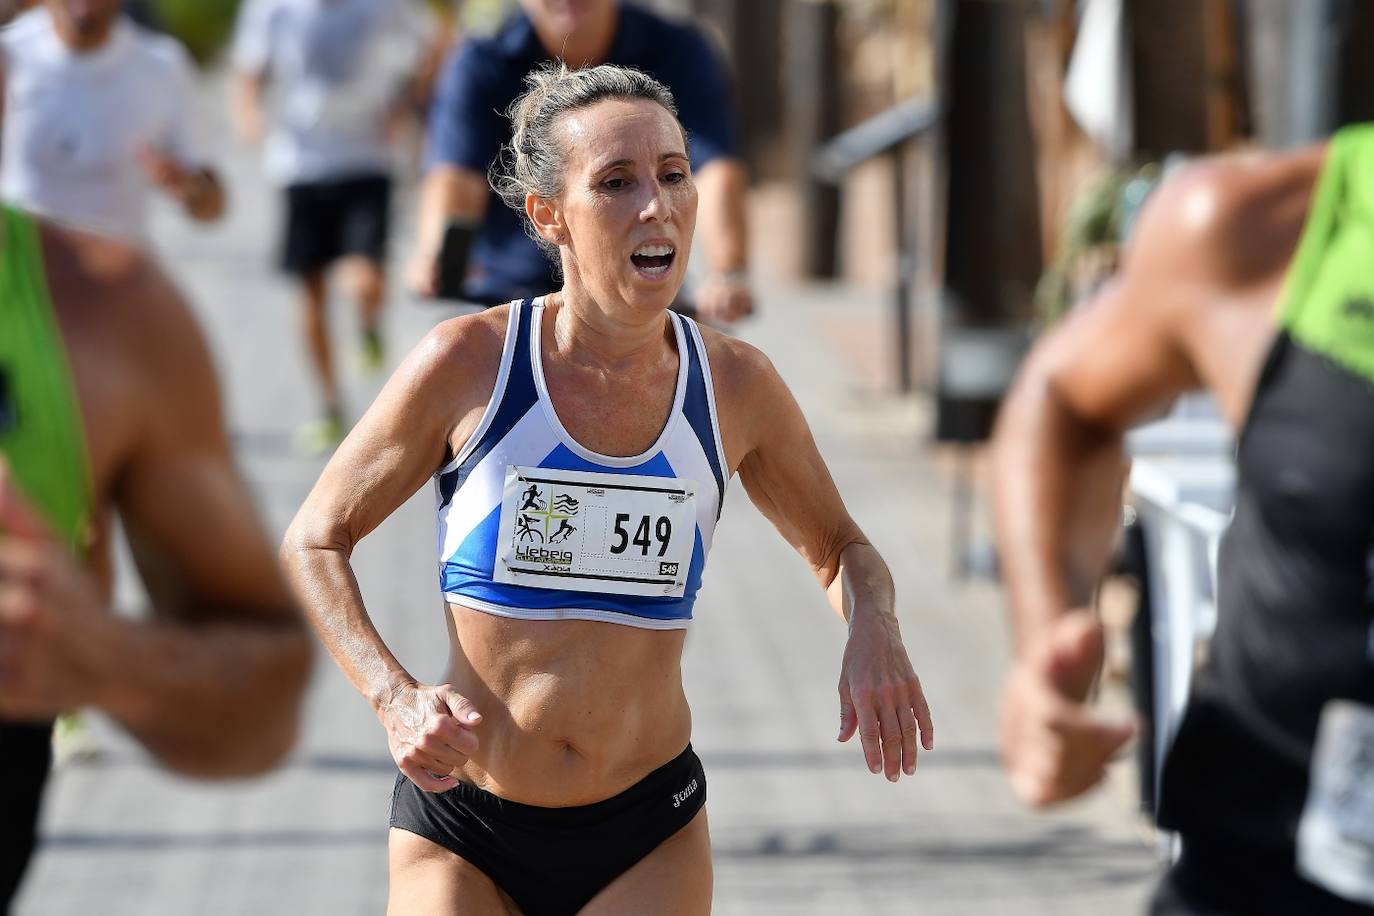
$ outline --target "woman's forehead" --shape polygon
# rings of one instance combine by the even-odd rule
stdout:
[[[648,157],[656,160],[668,153],[686,153],[683,133],[675,117],[658,103],[642,99],[608,99],[569,113],[562,118],[563,139],[567,144],[570,162],[610,161]]]

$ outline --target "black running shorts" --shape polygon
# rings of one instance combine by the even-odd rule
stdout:
[[[346,256],[361,256],[382,264],[385,260],[389,229],[391,185],[390,179],[380,174],[330,181],[295,184],[285,188],[285,225],[280,262],[283,270],[294,275],[313,273]]]
[[[680,755],[620,794],[593,804],[559,809],[513,803],[464,782],[441,794],[423,792],[402,774],[398,774],[394,790],[390,824],[445,847],[479,869],[515,901],[525,916],[561,916],[575,913],[607,885],[688,824],[705,803],[706,785],[701,762],[689,745]]]

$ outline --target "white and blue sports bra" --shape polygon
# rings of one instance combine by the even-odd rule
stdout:
[[[545,382],[540,346],[543,300],[512,302],[500,367],[491,399],[469,443],[435,475],[440,585],[447,601],[502,617],[543,620],[575,619],[607,622],[649,629],[679,629],[688,626],[727,481],[710,369],[700,332],[692,320],[669,311],[677,342],[679,367],[673,408],[655,444],[633,458],[606,456],[587,450],[570,436],[555,413]]]

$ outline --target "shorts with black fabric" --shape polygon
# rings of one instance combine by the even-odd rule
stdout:
[[[450,850],[480,870],[513,899],[525,916],[561,916],[578,912],[596,894],[690,822],[705,803],[706,785],[701,762],[689,744],[681,754],[617,796],[589,805],[561,808],[540,807],[512,802],[463,782],[445,793],[426,793],[402,774],[398,774],[393,796],[390,826],[414,833]]]
[[[292,184],[285,188],[286,216],[280,263],[283,270],[296,276],[314,273],[347,256],[359,256],[384,264],[389,233],[391,182],[385,175],[363,175],[337,180]]]
[[[52,723],[38,724],[0,722],[0,916],[6,913],[22,879],[35,844],[37,823],[43,790],[49,771],[51,759]]]

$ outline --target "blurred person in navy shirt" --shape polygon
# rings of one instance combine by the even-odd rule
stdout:
[[[706,275],[695,292],[694,305],[701,318],[729,323],[753,312],[753,297],[747,282],[746,172],[737,155],[731,92],[723,65],[705,37],[695,29],[616,0],[521,0],[521,7],[492,37],[465,40],[446,64],[429,120],[428,169],[421,195],[417,251],[409,270],[411,287],[418,295],[452,295],[488,305],[545,293],[560,287],[553,264],[524,232],[519,214],[493,200],[486,173],[512,131],[505,111],[525,89],[525,76],[546,60],[563,59],[571,68],[610,63],[644,70],[672,90],[688,133],[693,171],[701,202],[699,226],[706,241]],[[441,249],[452,226],[476,228],[461,290],[441,289]]]

